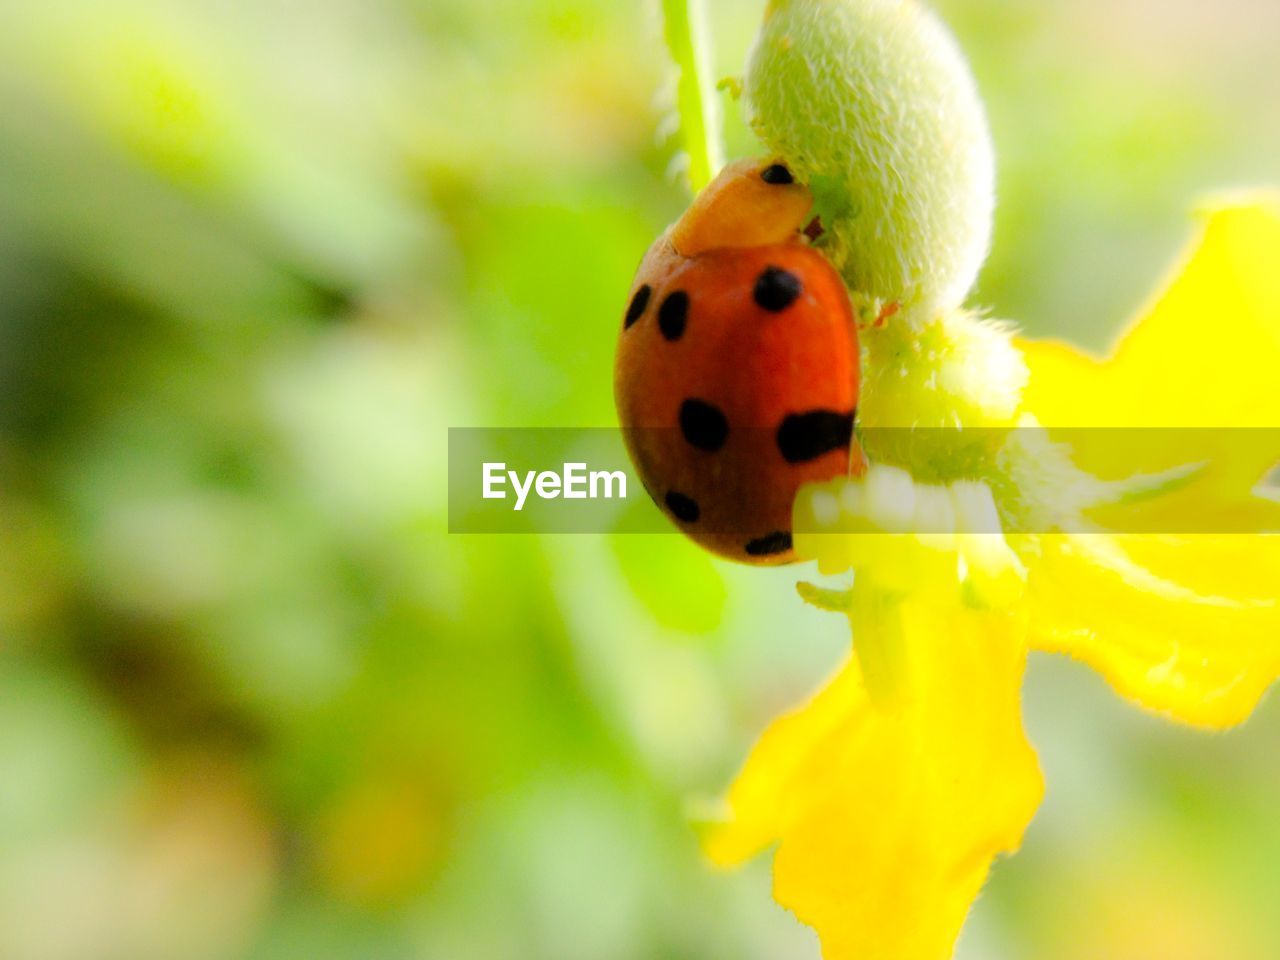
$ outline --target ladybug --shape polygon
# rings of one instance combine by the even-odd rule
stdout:
[[[814,199],[783,164],[744,159],[726,167],[646,253],[632,286],[620,329],[615,365],[615,400],[629,453],[647,490],[662,510],[693,540],[723,557],[750,564],[771,565],[793,562],[791,505],[800,486],[866,469],[853,437],[860,373],[859,349],[854,314],[842,278],[821,253],[810,246],[805,229]]]

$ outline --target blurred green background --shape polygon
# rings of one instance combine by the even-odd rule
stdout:
[[[610,426],[612,340],[638,257],[685,203],[660,134],[666,71],[654,9],[612,0],[48,0],[0,3],[0,958],[11,960],[197,960],[303,958],[474,960],[814,960],[814,938],[770,901],[767,861],[736,875],[713,875],[697,856],[689,810],[724,784],[767,719],[814,687],[848,648],[841,620],[803,608],[791,587],[797,572],[744,570],[714,562],[678,537],[463,537],[444,534],[447,426]],[[970,55],[990,110],[1002,170],[995,248],[975,299],[1030,329],[1100,346],[1146,296],[1189,235],[1188,209],[1208,190],[1280,179],[1280,7],[1270,0],[948,0],[940,6]],[[1245,731],[1213,738],[1166,726],[1122,704],[1083,668],[1041,657],[1030,668],[1026,714],[1049,779],[1049,798],[1017,860],[1001,864],[962,941],[963,960],[1264,960],[1280,954],[1280,708],[1272,701]],[[738,72],[762,3],[721,0],[711,5],[720,74]],[[732,152],[753,151],[731,105]]]

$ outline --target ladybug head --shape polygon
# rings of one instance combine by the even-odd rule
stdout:
[[[795,182],[791,172],[784,164],[756,158],[739,160],[727,165],[713,181],[699,193],[689,208],[671,230],[670,239],[677,252],[686,258],[714,249],[768,246],[793,240],[806,223],[814,200],[808,188]]]

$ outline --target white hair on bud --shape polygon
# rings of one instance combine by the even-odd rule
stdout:
[[[749,121],[770,151],[784,159],[800,181],[812,182],[828,233],[821,244],[854,292],[903,306],[908,319],[961,307],[988,252],[994,201],[994,157],[984,110],[963,54],[944,25],[917,0],[772,0],[749,60],[744,87]]]

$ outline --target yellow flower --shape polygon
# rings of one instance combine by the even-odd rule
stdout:
[[[1064,344],[1016,342],[1030,378],[1006,378],[1018,392],[1004,427],[1035,422],[1050,428],[1178,428],[1143,431],[1145,442],[1120,463],[1106,456],[1107,444],[1076,449],[1074,487],[1014,438],[997,450],[978,444],[988,462],[965,464],[957,476],[939,476],[937,448],[914,455],[899,441],[884,448],[897,465],[875,464],[866,477],[802,490],[796,506],[797,548],[825,573],[853,569],[853,587],[837,592],[801,585],[806,599],[850,617],[856,654],[813,700],[768,728],[728,793],[725,818],[708,830],[704,845],[713,862],[731,866],[776,843],[775,896],[820,935],[826,960],[945,960],[995,857],[1015,851],[1042,795],[1042,778],[1020,722],[1020,684],[1028,649],[1068,653],[1096,667],[1126,697],[1177,720],[1217,729],[1243,721],[1280,672],[1280,538],[1258,533],[1158,533],[1188,514],[1255,530],[1280,529],[1276,505],[1254,489],[1280,458],[1277,434],[1259,430],[1242,448],[1230,428],[1189,433],[1186,428],[1280,427],[1280,199],[1258,198],[1212,213],[1180,273],[1104,359],[1093,359]],[[1084,501],[1057,515],[1073,523],[1001,535],[991,527],[1041,516],[1069,490],[1097,488],[1134,464],[1154,474],[1204,463],[1177,481],[1093,509]],[[971,368],[960,378],[927,367],[933,356],[965,364],[948,349],[905,359],[896,395],[863,397],[873,414],[912,408],[911,384],[991,384]],[[952,345],[972,341],[976,320],[958,313],[925,332]],[[949,395],[935,392],[919,400],[937,414]],[[1186,449],[1188,436],[1203,438],[1208,449]],[[989,326],[977,339],[992,356]]]
[[[1220,529],[1280,530],[1280,505],[1256,492],[1280,459],[1280,197],[1226,207],[1210,215],[1203,234],[1178,278],[1154,300],[1144,320],[1123,335],[1108,358],[1099,362],[1060,344],[1024,344],[1024,353],[1035,372],[1023,401],[1046,425],[1163,428],[1144,431],[1144,468],[1162,469],[1188,460],[1208,460],[1204,475],[1179,491],[1126,508],[1116,508],[1098,519],[1115,523],[1120,509],[1141,515],[1124,518],[1124,529],[1177,529],[1177,517],[1196,516],[1221,521]],[[1031,643],[1036,648],[1068,653],[1099,669],[1122,694],[1173,718],[1216,729],[1245,720],[1269,684],[1280,674],[1280,537],[1251,535],[1055,535],[1039,539],[1043,559],[1033,567],[1029,586]],[[1094,473],[1105,475],[1108,464],[1094,461],[1079,465]],[[1185,449],[1189,437],[1210,449]]]

